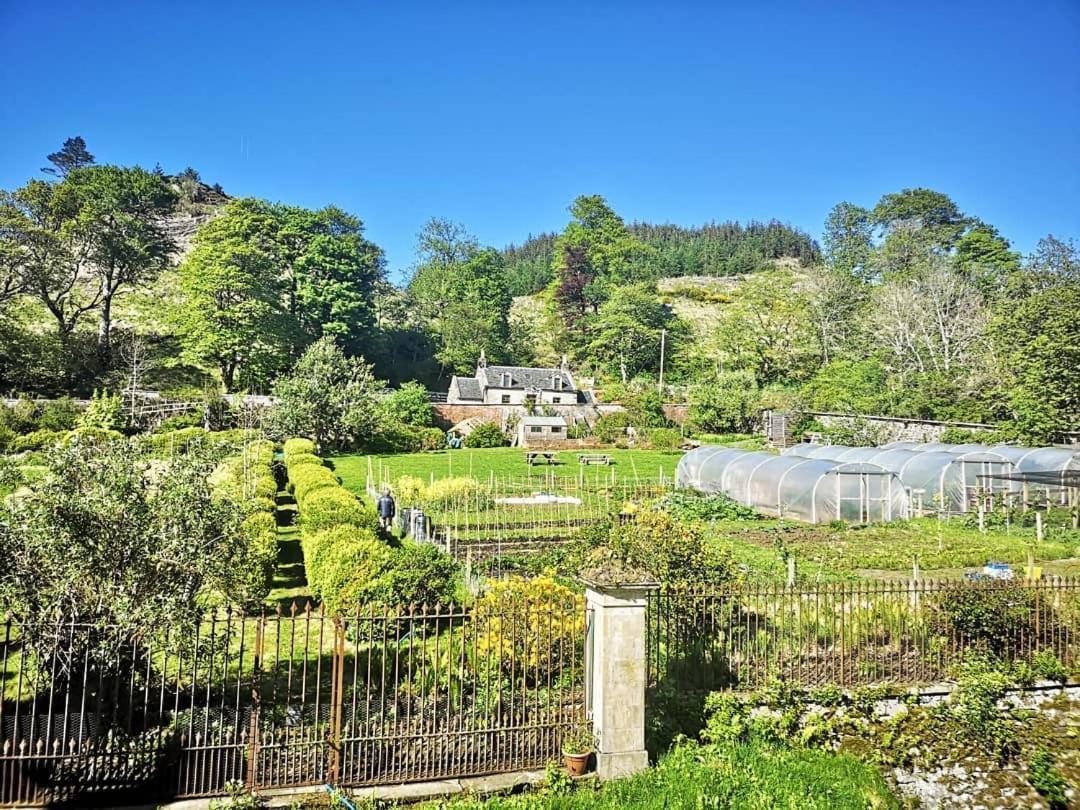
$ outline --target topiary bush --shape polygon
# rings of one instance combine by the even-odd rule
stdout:
[[[286,462],[292,456],[298,454],[316,454],[316,447],[314,441],[306,438],[292,438],[285,441],[283,447],[283,451]]]
[[[314,594],[319,597],[331,614],[340,615],[354,611],[361,605],[372,600],[378,591],[381,577],[391,563],[392,550],[378,539],[371,530],[347,525],[340,525],[333,528],[304,534],[301,540],[309,586]]]
[[[338,479],[329,468],[307,464],[296,468],[289,473],[290,487],[295,495],[298,506],[302,509],[305,499],[314,492],[327,487],[335,487],[339,485]]]
[[[278,546],[276,521],[273,513],[268,511],[258,511],[248,516],[241,524],[240,528],[250,548],[252,557],[256,564],[252,572],[252,581],[249,592],[265,595],[269,590],[277,560]]]
[[[491,448],[508,446],[509,442],[499,425],[493,422],[486,422],[477,426],[464,440],[464,445],[469,448]]]
[[[342,487],[337,486],[319,489],[311,493],[304,501],[303,508],[299,515],[299,523],[304,532],[318,532],[340,525],[349,525],[370,530],[375,533],[379,527],[378,518],[373,508],[367,506]]]
[[[286,457],[286,467],[290,470],[304,465],[311,464],[321,466],[325,466],[324,460],[318,456],[312,453],[295,453]]]

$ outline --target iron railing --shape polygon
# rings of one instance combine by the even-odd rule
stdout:
[[[649,595],[647,645],[649,684],[696,690],[755,690],[779,679],[804,687],[889,685],[909,687],[946,681],[967,656],[978,650],[1008,660],[1030,659],[1038,653],[1051,653],[1068,669],[1080,662],[1080,579],[1057,577],[1027,582],[965,581],[867,581],[793,586],[748,584],[698,588],[657,590]]]
[[[256,615],[230,610],[213,611],[187,639],[170,630],[101,655],[84,641],[95,634],[91,626],[75,623],[24,627],[10,620],[2,627],[0,727],[0,805],[66,802],[120,804],[124,801],[219,795],[230,781],[258,790],[330,783],[347,787],[474,775],[541,766],[557,755],[563,734],[584,720],[583,633],[585,610],[579,599],[549,597],[513,606],[480,601],[476,607],[368,608],[346,618],[333,618],[310,606]]]

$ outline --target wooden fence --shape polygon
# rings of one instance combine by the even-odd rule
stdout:
[[[584,721],[583,653],[585,614],[582,600],[547,598],[513,604],[481,601],[473,608],[433,606],[408,610],[368,609],[341,620],[311,609],[253,615],[224,610],[208,615],[188,637],[167,629],[158,637],[100,651],[95,628],[77,623],[22,627],[9,620],[2,629],[0,727],[0,805],[68,803],[114,806],[127,801],[220,795],[231,781],[259,790],[329,783],[346,787],[459,777],[541,766],[558,755],[563,734]]]
[[[739,585],[656,591],[649,596],[647,649],[650,685],[699,690],[755,690],[779,679],[807,688],[825,685],[852,687],[883,684],[907,688],[946,680],[965,657],[977,651],[1015,662],[1051,654],[1068,670],[1080,663],[1080,579],[1054,578],[1030,582],[964,581],[928,581],[860,582],[795,586]]]

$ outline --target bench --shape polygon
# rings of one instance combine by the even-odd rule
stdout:
[[[606,466],[611,464],[611,457],[606,454],[579,454],[578,457],[579,464],[584,465],[604,465]]]
[[[531,467],[543,459],[550,465],[555,463],[555,452],[535,451],[525,452],[525,462]]]

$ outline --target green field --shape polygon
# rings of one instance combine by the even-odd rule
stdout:
[[[665,480],[671,480],[682,453],[629,449],[616,449],[592,451],[569,450],[556,452],[556,463],[530,466],[525,462],[525,451],[519,448],[469,449],[402,454],[359,455],[355,454],[334,456],[330,460],[345,487],[357,494],[364,492],[370,470],[376,481],[392,482],[405,474],[427,480],[455,476],[472,476],[482,481],[494,478],[502,483],[511,480],[525,484],[533,482],[538,486],[550,478],[582,481],[587,485],[658,483],[662,472]],[[580,452],[601,453],[611,457],[612,465],[583,466],[577,461]]]

